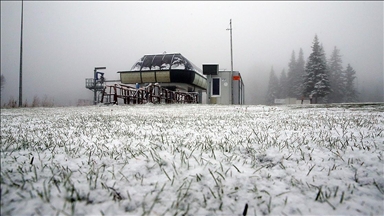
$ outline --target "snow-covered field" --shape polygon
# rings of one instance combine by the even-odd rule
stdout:
[[[1,109],[1,215],[229,215],[243,215],[246,208],[247,215],[384,215],[384,104],[369,106],[280,106],[276,107],[262,106],[174,105],[101,106],[80,107]]]

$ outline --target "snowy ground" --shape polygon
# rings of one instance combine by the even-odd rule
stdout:
[[[82,107],[1,109],[1,215],[203,215],[242,215],[247,204],[247,215],[384,215],[384,209],[384,104],[368,106],[345,105],[341,106],[280,106],[276,107],[258,106],[161,105],[103,106]]]

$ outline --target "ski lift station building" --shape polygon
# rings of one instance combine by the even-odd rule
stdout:
[[[218,65],[216,64],[203,65],[203,71],[196,66],[185,57],[179,53],[165,53],[159,54],[145,55],[133,65],[131,69],[126,71],[119,71],[121,84],[130,84],[142,86],[152,83],[156,83],[172,91],[191,92],[199,92],[199,103],[216,104],[244,104],[244,85],[240,73],[237,71],[218,71]]]
[[[123,84],[138,84],[143,86],[149,83],[157,83],[166,88],[173,91],[179,91],[192,92],[206,90],[206,77],[202,74],[200,69],[179,53],[172,54],[165,54],[145,55],[132,66],[131,70],[127,71],[119,71],[120,79]]]

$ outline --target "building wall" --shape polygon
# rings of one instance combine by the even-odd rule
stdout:
[[[238,71],[234,71],[233,74],[232,82],[233,90],[232,88],[233,93],[232,97],[233,99],[232,104],[244,104],[244,86],[243,81],[239,72]]]
[[[207,96],[207,104],[218,104],[222,105],[237,104],[244,104],[244,85],[239,72],[234,71],[232,75],[231,71],[219,71],[217,75],[208,75],[207,78],[208,83]],[[240,76],[240,80],[234,80],[232,76]],[[219,84],[219,95],[217,95],[217,84]]]

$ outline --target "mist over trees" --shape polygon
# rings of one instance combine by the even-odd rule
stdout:
[[[303,84],[304,78],[305,66],[304,55],[302,49],[300,49],[298,58],[296,60],[295,56],[295,52],[293,50],[289,64],[288,78],[288,82],[287,85],[289,90],[288,91],[288,96],[294,98],[299,98],[302,96],[303,92]]]
[[[340,50],[335,46],[329,61],[329,69],[330,81],[330,85],[332,89],[332,94],[330,94],[329,98],[329,102],[333,103],[343,101],[344,88],[343,71],[342,60],[340,54]]]
[[[288,97],[289,86],[288,83],[288,78],[285,72],[285,69],[283,69],[280,75],[279,82],[279,91],[278,93],[279,97],[284,98]]]
[[[274,99],[279,97],[278,93],[279,93],[280,86],[279,85],[279,80],[274,71],[272,66],[270,73],[268,88],[266,98],[266,103],[269,104],[269,105],[274,103]]]
[[[358,100],[358,93],[354,86],[354,81],[356,78],[355,74],[356,74],[355,70],[348,64],[346,71],[345,69],[343,80],[345,84],[344,88],[345,90],[344,95],[343,93],[344,99],[343,97],[344,101],[342,102],[357,102]]]
[[[313,103],[335,103],[358,102],[358,93],[355,84],[356,72],[349,63],[344,71],[340,51],[335,45],[335,47],[328,61],[323,47],[316,34],[312,44],[312,51],[305,63],[304,54],[301,48],[300,48],[298,57],[296,59],[295,51],[292,52],[290,60],[288,64],[288,75],[285,74],[285,68],[278,79],[272,68],[270,75],[266,99],[266,104],[274,104],[274,99],[297,98],[295,99],[307,98],[313,98]]]

